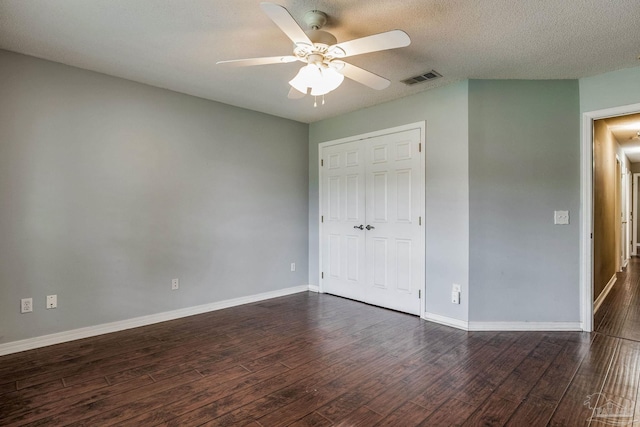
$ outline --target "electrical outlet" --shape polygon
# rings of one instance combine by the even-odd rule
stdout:
[[[554,224],[557,225],[568,225],[569,223],[569,211],[554,211]]]
[[[180,289],[179,288],[179,279],[177,278],[173,279],[172,280],[171,285],[171,289],[174,290]]]
[[[296,270],[296,266],[295,261],[293,264],[292,262],[290,268],[291,272],[295,272]]]
[[[48,295],[46,301],[46,308],[49,309],[53,309],[57,308],[57,295]]]
[[[25,299],[21,299],[21,313],[25,313],[34,311],[33,310],[33,299],[31,298],[23,298]]]

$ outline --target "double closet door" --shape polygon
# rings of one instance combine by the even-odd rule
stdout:
[[[420,315],[421,291],[424,287],[424,162],[421,150],[421,129],[417,128],[339,144],[321,146],[322,167],[320,172],[321,186],[321,291],[404,312]]]

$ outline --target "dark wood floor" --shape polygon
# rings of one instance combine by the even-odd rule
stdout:
[[[634,260],[596,316],[597,333],[567,333],[463,332],[406,315],[327,295],[305,293],[11,355],[0,357],[0,425],[131,425],[216,426],[223,425],[269,426],[408,426],[489,425],[532,426],[611,425],[612,417],[590,421],[594,407],[625,405],[625,415],[634,416],[640,375],[640,296],[638,285],[640,262]]]

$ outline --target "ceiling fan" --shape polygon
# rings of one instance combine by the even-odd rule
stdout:
[[[331,33],[320,29],[327,23],[327,16],[324,12],[313,10],[306,13],[303,20],[311,29],[305,32],[283,6],[268,2],[261,2],[260,7],[269,17],[294,43],[293,55],[220,61],[216,63],[231,66],[249,66],[286,63],[298,61],[306,63],[289,83],[291,87],[288,97],[292,99],[302,98],[307,94],[317,97],[322,96],[338,87],[346,77],[371,88],[378,90],[386,89],[390,84],[389,80],[366,70],[343,61],[342,59],[351,56],[408,46],[410,42],[409,36],[401,30],[393,30],[340,43]]]

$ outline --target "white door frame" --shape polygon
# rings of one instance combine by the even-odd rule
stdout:
[[[635,257],[638,253],[637,248],[638,241],[637,237],[638,229],[637,221],[638,211],[638,188],[640,177],[640,173],[633,173],[632,198],[633,204],[631,213],[632,223],[631,240],[632,244],[632,248],[631,255]]]
[[[327,141],[318,144],[318,159],[322,159],[322,149],[328,146],[351,142],[414,129],[420,129],[421,159],[423,177],[425,173],[426,121],[421,121],[391,128],[384,129],[362,134],[347,137],[335,140]],[[321,237],[323,232],[323,225],[321,220],[322,214],[322,196],[323,192],[321,175],[322,169],[319,163],[318,178],[319,183],[318,202],[318,237],[319,245],[318,274],[319,292],[324,293],[323,287],[322,268],[323,265]],[[426,311],[426,270],[424,274],[425,279],[421,289],[420,314],[420,318],[424,318]],[[426,255],[426,229],[425,222],[423,219],[423,228],[425,248],[424,252]],[[426,196],[422,208],[422,217],[424,220],[426,210]],[[426,268],[426,259],[423,261]]]
[[[633,193],[632,195],[633,187],[633,175],[631,171],[631,163],[629,160],[626,176],[625,174],[626,186],[626,245],[627,265],[630,260],[633,252],[632,243],[633,245],[632,234],[632,213]]]
[[[640,104],[632,104],[623,106],[582,113],[582,128],[580,180],[581,184],[580,241],[580,291],[579,295],[581,328],[586,332],[591,332],[593,328],[593,242],[592,238],[593,228],[593,120],[625,115],[640,113]]]

